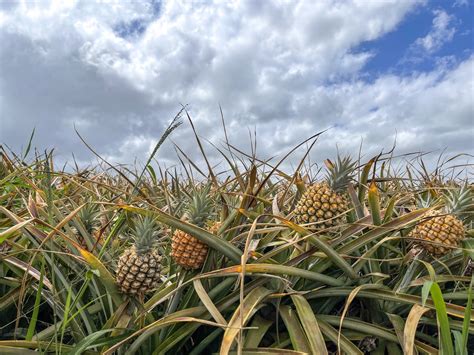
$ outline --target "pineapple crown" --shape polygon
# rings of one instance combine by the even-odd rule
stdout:
[[[434,206],[438,201],[439,203],[439,198],[433,197],[429,190],[427,190],[420,193],[415,196],[416,202],[417,207],[422,208],[428,208]]]
[[[193,224],[199,227],[205,227],[207,220],[211,219],[211,217],[213,206],[212,200],[210,196],[210,186],[206,186],[199,189],[194,190],[189,199],[186,208],[185,214],[187,219]]]
[[[337,161],[334,163],[329,160],[325,161],[327,168],[326,181],[333,190],[337,192],[341,192],[346,189],[353,176],[354,171],[356,162],[349,156],[342,157],[338,155],[337,157]]]
[[[456,215],[459,219],[467,219],[472,218],[474,207],[474,197],[472,192],[468,185],[466,184],[460,187],[446,189],[440,194],[439,194],[430,189],[424,191],[417,195],[417,205],[421,208],[428,208],[436,205],[440,205],[444,206],[444,212]]]
[[[92,232],[94,227],[99,223],[97,218],[99,213],[99,209],[97,204],[88,203],[78,212],[78,216],[80,220],[83,224],[87,232],[90,233]]]
[[[452,189],[447,189],[443,194],[442,198],[445,204],[445,208],[448,212],[456,215],[462,219],[466,218],[471,217],[474,210],[474,197],[472,192],[468,185],[464,183],[464,185],[458,188]]]
[[[157,230],[161,234],[164,232],[158,226],[154,219],[148,216],[144,217],[139,216],[135,221],[135,225],[133,229],[133,238],[135,242],[134,244],[136,248],[138,254],[144,254],[150,251],[153,247],[159,237],[155,234]]]

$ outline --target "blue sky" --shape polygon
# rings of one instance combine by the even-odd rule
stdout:
[[[473,10],[471,1],[458,4],[448,1],[430,1],[424,6],[417,9],[411,13],[399,24],[395,30],[376,40],[361,44],[356,50],[373,51],[375,55],[366,65],[365,70],[373,77],[385,72],[405,74],[415,71],[432,71],[440,58],[452,56],[457,60],[464,60],[473,54]],[[447,42],[434,54],[420,57],[412,51],[412,46],[416,39],[427,35],[433,26],[433,11],[444,11],[452,17],[452,24],[456,29],[453,39]]]
[[[166,125],[183,104],[187,104],[199,132],[208,140],[219,145],[223,137],[219,109],[222,105],[232,142],[244,149],[249,148],[248,129],[257,129],[260,155],[266,157],[284,154],[294,145],[320,130],[331,128],[319,141],[313,160],[318,161],[333,156],[337,144],[342,151],[357,152],[362,141],[366,157],[390,148],[396,138],[398,153],[425,151],[474,154],[473,1],[384,0],[322,1],[301,0],[289,1],[138,1],[108,4],[77,0],[68,2],[22,1],[0,2],[0,142],[17,151],[26,143],[32,128],[36,127],[35,146],[55,149],[62,160],[69,160],[73,151],[78,160],[86,163],[94,158],[75,135],[74,126],[99,153],[112,161],[129,162],[146,157]],[[183,125],[172,137],[191,156],[198,158],[190,125]],[[177,161],[170,141],[160,152],[162,161],[169,165]],[[209,146],[209,156],[217,161],[220,155]]]

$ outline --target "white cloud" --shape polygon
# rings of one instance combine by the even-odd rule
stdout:
[[[453,38],[456,30],[453,24],[455,17],[442,10],[435,10],[433,13],[434,17],[431,30],[425,37],[419,38],[415,41],[415,47],[419,48],[428,53],[433,53],[439,50],[445,43],[450,42]]]
[[[469,6],[469,0],[455,0],[453,4],[453,7],[458,7]]]
[[[246,1],[206,3],[183,1],[164,2],[158,16],[150,3],[137,1],[108,4],[54,1],[48,4],[34,5],[26,1],[0,10],[0,140],[17,149],[26,142],[32,127],[36,126],[38,146],[54,146],[66,156],[73,151],[80,161],[90,157],[73,131],[73,124],[98,152],[113,160],[130,162],[137,156],[144,158],[182,103],[188,103],[199,133],[216,143],[223,139],[218,104],[222,105],[232,142],[248,150],[248,128],[257,127],[260,153],[266,157],[281,153],[313,133],[331,126],[335,126],[321,141],[317,152],[322,158],[334,151],[335,144],[353,151],[363,136],[368,150],[375,151],[391,145],[396,130],[405,149],[429,149],[448,146],[455,152],[470,146],[467,141],[473,106],[469,91],[472,86],[472,58],[460,64],[441,65],[431,73],[402,77],[383,75],[370,84],[360,79],[361,72],[374,53],[354,50],[362,42],[374,40],[395,29],[409,12],[417,6],[416,1],[290,2]],[[191,129],[185,124],[173,134],[173,140],[195,159],[198,155]],[[147,27],[141,35],[125,36],[115,29],[139,26]],[[169,141],[159,156],[166,162],[176,161],[172,145]],[[449,30],[451,19],[434,22],[434,28]],[[431,49],[440,42],[433,30]],[[446,125],[446,116],[455,124]]]

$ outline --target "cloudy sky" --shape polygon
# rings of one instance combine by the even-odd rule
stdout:
[[[231,143],[250,151],[249,131],[257,131],[259,156],[266,158],[284,153],[293,146],[314,133],[330,127],[317,144],[314,154],[316,160],[333,155],[337,144],[340,150],[356,151],[363,139],[364,152],[369,155],[391,147],[396,136],[398,152],[425,151],[474,153],[474,100],[473,3],[469,1],[364,0],[344,1],[120,1],[104,3],[89,1],[22,1],[0,0],[0,141],[18,152],[25,147],[32,130],[36,129],[34,145],[42,149],[55,147],[59,159],[70,160],[72,151],[80,162],[87,162],[93,159],[74,131],[74,126],[95,150],[108,159],[118,162],[144,161],[164,129],[183,104],[187,104],[199,134],[219,146],[223,139],[219,103],[223,110]],[[199,156],[189,125],[186,121],[159,154],[159,160],[169,165],[175,160],[173,141],[192,157]],[[207,144],[208,155],[218,159],[216,151]]]

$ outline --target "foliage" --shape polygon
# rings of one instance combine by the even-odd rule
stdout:
[[[407,155],[396,160],[391,154],[382,154],[366,161],[359,159],[346,192],[351,204],[343,224],[315,230],[294,222],[292,211],[310,181],[323,179],[317,166],[309,166],[305,158],[290,175],[282,170],[290,156],[277,163],[244,153],[228,143],[222,148],[214,147],[230,168],[220,171],[212,167],[196,134],[205,165],[204,170],[177,147],[181,168],[168,169],[152,164],[159,144],[145,166],[134,170],[105,164],[67,172],[56,169],[52,151],[29,159],[1,149],[0,207],[0,353],[7,353],[136,354],[271,354],[334,353],[361,354],[472,353],[474,332],[472,257],[472,197],[465,210],[466,239],[464,243],[438,259],[420,250],[407,235],[431,207],[421,208],[415,201],[427,194],[440,203],[440,196],[455,196],[455,189],[474,189],[462,177],[468,167],[455,166],[460,175],[452,175],[453,170],[442,164],[429,173],[421,157]],[[144,298],[120,294],[114,275],[120,254],[133,243],[132,236],[137,215],[148,216],[158,224],[156,245],[162,257],[161,284]],[[183,270],[170,258],[170,238],[176,229],[189,233],[210,247],[206,262],[200,271]],[[194,190],[203,185],[216,208],[215,222],[220,222],[217,232],[181,219]],[[312,147],[319,134],[306,141]],[[401,160],[407,163],[403,169],[394,163]],[[179,125],[176,120],[170,125],[171,130]]]

